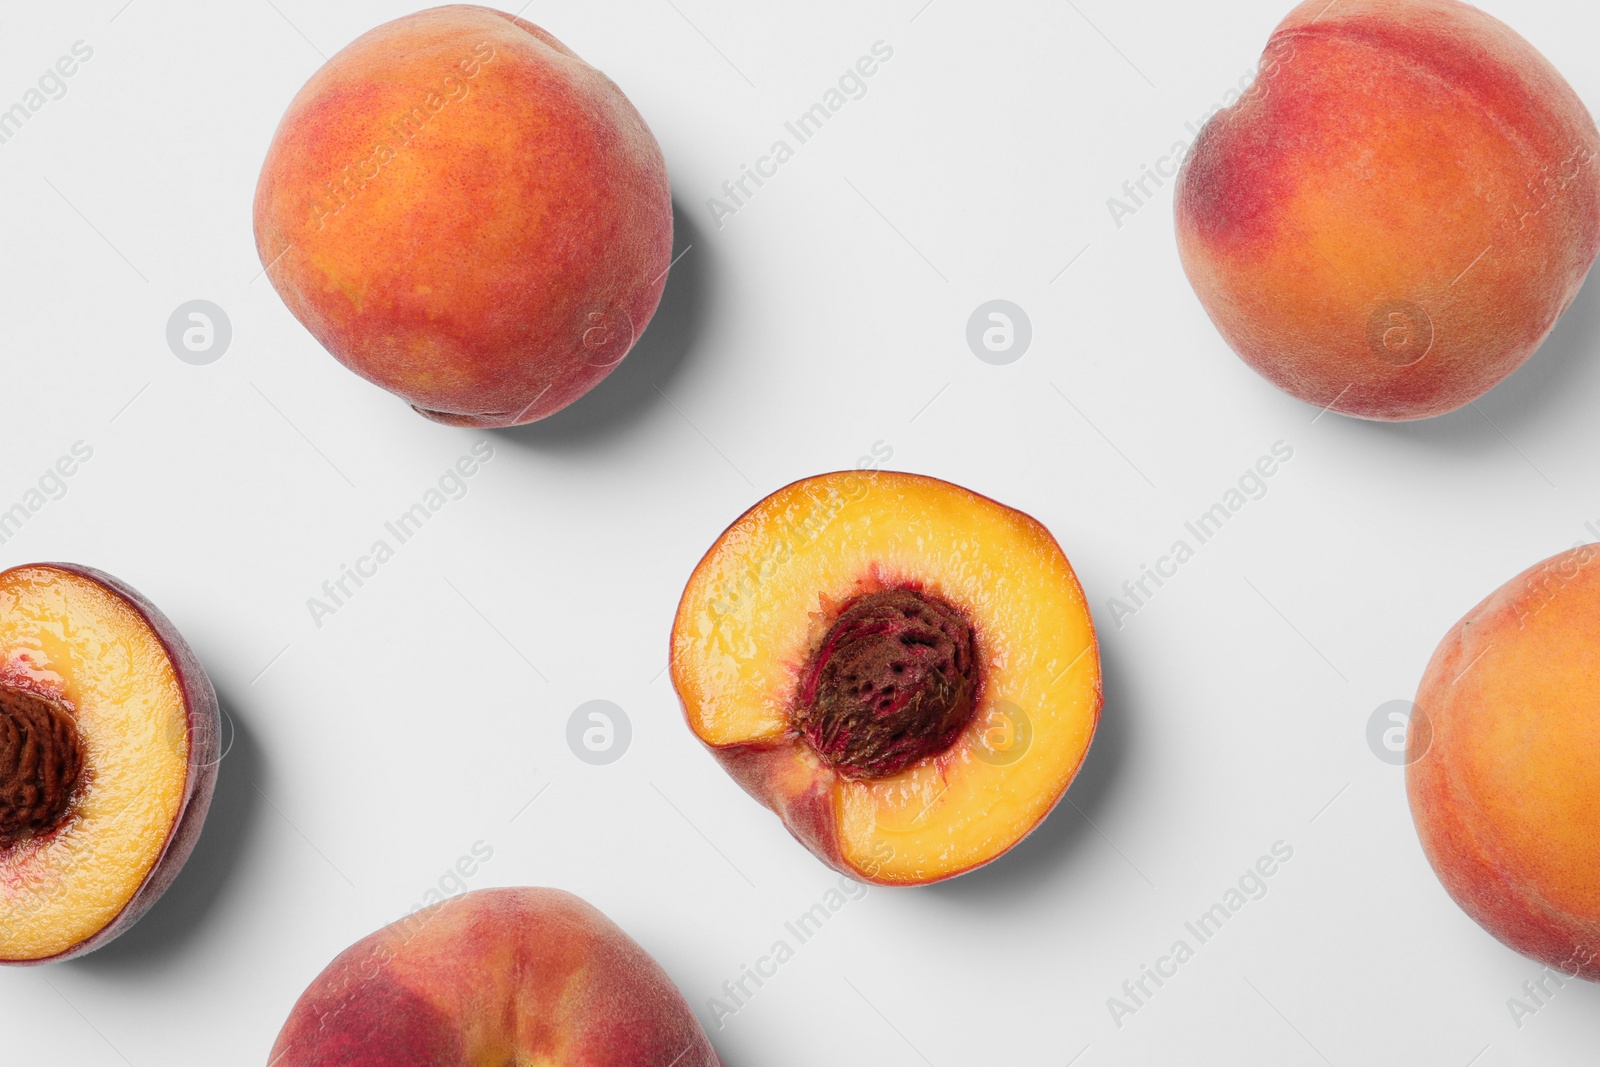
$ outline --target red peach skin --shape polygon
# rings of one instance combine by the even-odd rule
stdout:
[[[1258,80],[1236,105],[1216,115],[1202,131],[1178,178],[1176,236],[1184,268],[1213,323],[1245,362],[1282,390],[1320,408],[1375,420],[1417,420],[1461,408],[1507,377],[1539,347],[1577,294],[1600,248],[1600,134],[1582,100],[1539,52],[1496,19],[1458,0],[1308,0],[1285,18],[1266,47]]]
[[[338,53],[297,94],[280,123],[262,168],[254,209],[256,243],[267,274],[291,311],[329,352],[356,373],[402,397],[424,415],[448,424],[493,427],[532,422],[565,407],[591,389],[622,360],[653,315],[664,288],[672,245],[671,193],[661,151],[643,119],[617,86],[538,26],[486,7],[457,5],[426,10],[377,27]]]
[[[475,891],[420,911],[359,941],[336,958],[300,997],[273,1048],[268,1067],[463,1067],[479,1064],[557,1064],[587,1067],[721,1067],[720,1061],[687,1003],[658,964],[608,918],[576,896],[552,889],[508,888]]]

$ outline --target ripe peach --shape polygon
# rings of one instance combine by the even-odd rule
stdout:
[[[587,1067],[720,1067],[719,1059],[687,1003],[658,964],[606,916],[574,895],[552,889],[506,888],[474,891],[429,907],[364,938],[335,958],[297,1001],[273,1048],[268,1067],[310,1067],[496,1064],[581,1064]]]
[[[1101,693],[1097,639],[1080,584],[1056,541],[1038,521],[975,493],[932,478],[891,472],[843,472],[801,480],[767,497],[730,526],[696,567],[682,597],[672,632],[671,676],[691,728],[740,786],[776,813],[795,837],[826,864],[854,879],[885,885],[917,885],[950,878],[991,861],[1018,843],[1053,810],[1082,763],[1099,720]]]
[[[262,169],[253,209],[258,254],[288,308],[331,353],[354,372],[400,396],[427,417],[454,425],[497,427],[535,421],[563,408],[591,389],[623,359],[654,313],[664,287],[673,237],[670,190],[661,151],[642,118],[617,86],[538,26],[483,6],[455,5],[422,11],[370,30],[332,58],[297,94],[278,127]]]
[[[0,964],[34,964],[86,954],[125,932],[167,890],[196,843],[212,797],[219,760],[220,714],[213,688],[193,653],[164,615],[136,592],[105,573],[69,564],[38,564],[0,571]]]
[[[1447,635],[1435,653],[1420,686],[1408,738],[1407,785],[1413,816],[1425,853],[1448,892],[1473,919],[1508,946],[1567,974],[1600,981],[1600,546],[1590,545],[1564,552],[1514,578],[1478,605]]]
[[[1175,211],[1180,258],[1200,300],[1227,342],[1256,371],[1296,398],[1349,415],[1378,420],[1424,419],[1465,406],[1508,376],[1538,348],[1575,297],[1600,249],[1600,131],[1574,90],[1539,52],[1496,19],[1457,0],[1307,0],[1284,20],[1267,45],[1258,79],[1238,103],[1216,115],[1201,132],[1178,177]]]

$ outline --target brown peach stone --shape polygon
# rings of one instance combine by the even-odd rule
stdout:
[[[73,716],[63,705],[17,688],[0,685],[0,849],[9,848],[24,839],[53,831],[66,816],[83,769],[83,748]]]

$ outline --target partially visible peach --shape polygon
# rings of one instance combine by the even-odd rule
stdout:
[[[268,275],[291,311],[334,356],[356,373],[398,395],[428,417],[448,424],[494,427],[530,422],[557,412],[590,390],[622,360],[653,316],[664,286],[673,242],[670,188],[661,152],[645,122],[619,88],[541,28],[489,7],[454,5],[422,11],[375,28],[334,56],[296,95],[278,127],[262,169],[253,209],[257,248]]]
[[[1365,419],[1406,420],[1439,415],[1468,404],[1508,376],[1538,348],[1575,297],[1600,249],[1600,134],[1579,96],[1537,50],[1496,19],[1458,0],[1307,0],[1272,34],[1254,87],[1204,127],[1179,176],[1176,197],[1177,238],[1183,265],[1205,309],[1232,348],[1268,381],[1308,403]]]
[[[134,590],[103,572],[73,565],[40,563],[0,572],[0,964],[33,964],[71,958],[101,947],[128,929],[169,887],[195,846],[212,797],[219,760],[220,714],[214,690],[195,656],[167,618]]]
[[[1472,918],[1508,946],[1570,976],[1600,981],[1600,544],[1562,553],[1511,580],[1468,613],[1439,645],[1421,683],[1409,732],[1407,784],[1412,812],[1425,853],[1448,892]]]
[[[720,1061],[687,1003],[655,960],[599,911],[571,894],[551,889],[509,888],[474,891],[419,911],[359,941],[334,959],[298,1000],[273,1048],[268,1067],[452,1067],[471,1064],[542,1064],[593,1067],[720,1067]]]

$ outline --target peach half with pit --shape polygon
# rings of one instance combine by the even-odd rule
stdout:
[[[590,391],[622,361],[650,321],[662,296],[670,263],[673,229],[671,194],[661,150],[642,117],[617,85],[540,27],[504,12],[470,4],[428,9],[379,26],[348,45],[312,76],[291,102],[268,148],[255,195],[254,228],[260,262],[290,311],[337,360],[433,420],[459,426],[502,427],[542,420]]]
[[[220,714],[213,688],[195,656],[167,618],[137,592],[105,573],[69,564],[37,564],[0,571],[0,964],[33,964],[75,957],[102,946],[128,929],[170,886],[198,838],[212,796],[219,762]]]
[[[269,1067],[455,1067],[459,1065],[582,1065],[586,1067],[721,1067],[720,1060],[686,1001],[657,962],[604,914],[574,895],[541,887],[475,890],[420,910],[362,939],[335,958],[299,997],[271,1052]]]
[[[732,523],[698,564],[681,599],[671,636],[671,676],[690,727],[739,785],[776,813],[795,837],[831,868],[857,880],[885,885],[918,885],[946,879],[983,865],[1012,848],[1040,823],[1060,799],[1086,757],[1102,707],[1098,643],[1083,592],[1070,563],[1049,531],[1033,518],[951,483],[908,473],[852,471],[804,479],[772,494]]]

